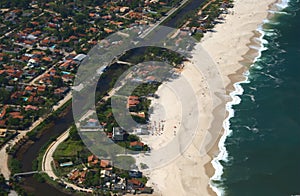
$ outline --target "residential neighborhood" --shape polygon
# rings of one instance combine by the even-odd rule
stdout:
[[[134,158],[127,153],[148,155],[152,150],[141,136],[150,136],[154,134],[149,121],[151,113],[151,100],[159,98],[156,93],[163,80],[167,78],[171,80],[178,78],[184,67],[184,62],[189,60],[175,52],[164,48],[150,47],[143,52],[135,54],[125,50],[123,56],[116,57],[113,62],[98,70],[101,76],[100,80],[105,81],[107,86],[100,90],[97,85],[96,94],[96,107],[97,114],[92,118],[88,117],[81,120],[78,127],[82,133],[91,133],[96,130],[101,133],[112,142],[125,149],[123,154],[118,154],[117,158],[124,159],[129,166],[129,170],[119,169],[113,157],[95,155],[85,146],[75,128],[74,119],[70,120],[72,94],[72,90],[84,88],[85,83],[80,86],[72,86],[80,66],[89,60],[90,56],[89,51],[96,46],[106,47],[122,45],[122,41],[111,40],[107,37],[115,33],[126,38],[129,35],[118,31],[126,29],[135,29],[139,39],[144,38],[159,25],[163,25],[177,13],[186,4],[193,3],[194,0],[89,0],[85,1],[63,0],[52,1],[46,0],[2,0],[0,4],[0,141],[1,153],[5,154],[5,180],[13,185],[17,192],[23,193],[26,188],[22,170],[29,164],[22,164],[24,157],[32,146],[37,145],[31,167],[29,172],[39,181],[63,185],[63,191],[74,191],[72,187],[79,187],[78,190],[88,190],[98,194],[153,194],[153,187],[146,185],[149,179],[140,169],[147,169],[147,165],[142,163],[137,165]],[[195,42],[200,40],[206,32],[211,31],[215,24],[222,23],[224,14],[228,14],[227,9],[232,7],[232,0],[203,1],[201,0],[201,6],[194,7],[189,13],[181,13],[184,17],[178,19],[175,26],[177,30],[168,35],[177,49],[181,49],[184,38],[194,38]],[[57,141],[62,131],[64,122],[71,130],[69,136],[54,149],[51,165],[53,172],[59,180],[54,180],[41,171],[41,161],[46,149],[53,141]],[[133,127],[121,127],[112,108],[112,101],[115,95],[120,95],[119,100],[128,111],[130,116],[137,124]],[[163,61],[170,64],[171,68],[163,70],[157,64],[149,64],[134,69],[134,73],[127,75],[123,82],[136,85],[134,89],[130,89],[125,85],[118,85],[119,89],[115,88],[115,83],[122,73],[144,61]],[[183,47],[191,52],[193,46],[189,45]],[[43,144],[38,143],[43,140]]]

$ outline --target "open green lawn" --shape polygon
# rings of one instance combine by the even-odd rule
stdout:
[[[70,140],[69,139],[59,145],[54,153],[54,159],[60,159],[62,157],[75,157],[77,156],[77,152],[81,152],[84,148],[84,144],[80,141],[76,141]]]

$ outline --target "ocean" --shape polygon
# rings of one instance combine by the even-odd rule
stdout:
[[[298,0],[290,0],[288,4],[284,2],[279,5],[283,9],[275,13],[275,16],[269,20],[266,19],[264,24],[259,30],[263,35],[261,38],[263,44],[260,50],[260,55],[256,61],[246,74],[247,80],[241,83],[235,84],[236,91],[231,94],[233,101],[227,104],[227,108],[230,114],[228,121],[224,123],[226,134],[220,142],[221,154],[212,162],[217,171],[213,179],[213,184],[219,195],[242,196],[251,195],[255,196],[300,195],[300,4]]]

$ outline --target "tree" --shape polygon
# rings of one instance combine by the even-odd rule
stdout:
[[[73,127],[70,129],[70,139],[76,141],[81,140],[81,139],[75,126],[71,126]]]
[[[6,196],[7,195],[8,195],[9,190],[7,184],[6,186],[6,182],[4,177],[0,172],[0,195]]]
[[[132,134],[128,136],[127,140],[131,142],[138,141],[139,141],[139,137],[135,135]]]
[[[5,102],[9,101],[9,97],[10,93],[6,90],[3,88],[1,88],[0,91],[0,102],[3,103],[7,103]],[[1,81],[1,76],[0,79],[0,83],[3,84]]]

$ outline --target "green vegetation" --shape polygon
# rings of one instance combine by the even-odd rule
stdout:
[[[88,172],[86,175],[85,182],[84,180],[84,185],[87,187],[99,186],[100,183],[101,185],[100,170],[101,169],[96,169],[96,170]]]
[[[12,175],[16,173],[22,172],[21,171],[21,169],[22,165],[20,161],[18,159],[10,158],[8,162],[9,168],[11,172]]]
[[[147,22],[153,22],[159,19],[171,8],[177,6],[180,0],[164,1],[159,4],[152,3],[147,6],[147,10],[143,11],[144,5],[144,0],[134,0],[130,2],[129,9],[122,12],[118,9],[129,4],[125,1],[107,2],[103,0],[90,0],[84,1],[62,0],[55,3],[42,0],[37,2],[29,0],[1,0],[0,8],[11,8],[7,11],[1,11],[0,20],[0,28],[1,34],[12,31],[0,41],[1,49],[1,56],[0,71],[5,70],[0,76],[0,103],[18,106],[8,108],[4,117],[6,121],[2,122],[2,126],[17,129],[24,129],[29,127],[35,120],[52,112],[52,106],[58,102],[64,95],[59,93],[54,96],[54,91],[61,87],[69,88],[72,83],[72,79],[66,81],[62,80],[63,71],[68,71],[71,78],[76,72],[76,65],[65,68],[59,68],[58,61],[72,53],[85,53],[95,45],[101,39],[113,32],[122,29],[139,20],[139,13],[143,12],[143,15],[149,18]],[[59,146],[54,155],[56,161],[54,166],[58,175],[65,176],[75,168],[81,170],[85,168],[89,168],[84,185],[89,186],[104,185],[104,178],[100,177],[100,171],[99,166],[95,167],[85,165],[87,156],[92,155],[81,141],[76,129],[72,127],[69,138]],[[98,117],[103,124],[105,133],[111,133],[113,128],[118,126],[113,115],[109,98],[106,102],[100,101],[113,86],[119,77],[130,66],[114,64],[108,68],[101,77],[101,83],[98,87],[96,96]],[[191,28],[200,26],[205,30],[192,33],[195,39],[200,40],[206,30],[210,30],[216,24],[215,20],[222,12],[223,3],[229,4],[233,1],[215,0],[202,11],[201,17],[196,14],[199,10],[195,10],[188,13],[178,22],[178,26],[185,24]],[[162,48],[151,47],[139,49],[144,52],[130,50],[121,59],[135,64],[146,61],[164,61],[178,68],[184,59],[176,53]],[[22,147],[36,141],[46,129],[53,125],[53,120],[59,118],[65,109],[70,106],[70,101],[60,109],[47,117],[45,121],[32,131],[28,133],[26,137],[10,150],[9,166],[13,174],[21,171],[21,162],[15,157],[17,151]],[[146,82],[137,86],[131,94],[137,96],[139,103],[129,108],[130,112],[136,113],[143,112],[145,116],[132,116],[134,120],[141,124],[146,124],[148,120],[150,102],[147,97],[153,96],[161,82]],[[55,65],[56,74],[49,76],[49,80],[42,81],[47,87],[44,92],[35,92],[24,89],[23,83],[29,83],[32,79],[41,74],[53,65]],[[116,143],[132,150],[138,150],[134,147],[130,146],[130,142],[140,142],[139,137],[127,134],[124,140]],[[33,163],[33,168],[40,169],[42,155],[46,148],[55,138],[51,138],[47,144],[42,148],[40,156]],[[38,66],[29,66],[28,60],[22,59],[28,55],[35,55],[39,62]],[[135,163],[133,157],[121,156],[117,158],[129,167]],[[36,42],[26,38],[30,49],[23,47],[24,38],[32,33],[37,33]],[[53,183],[45,174],[36,174],[35,178],[41,182],[47,181]],[[113,168],[114,172],[125,178],[130,179],[128,172]],[[75,165],[71,167],[58,167],[59,163],[70,161]],[[30,104],[39,109],[25,111],[24,107]],[[37,48],[45,40],[46,51]],[[0,138],[0,145],[6,142],[11,135],[4,139]],[[129,11],[134,12],[136,16],[128,17],[126,16]],[[140,150],[145,151],[150,150],[145,144]],[[12,113],[17,111],[20,115],[13,118]],[[139,180],[145,184],[148,179],[144,177]],[[21,195],[27,195],[14,185]],[[43,57],[50,57],[50,61],[42,60]],[[52,41],[47,42],[46,37],[51,37]],[[141,164],[141,168],[147,168],[146,164]],[[25,70],[24,75],[18,70]],[[127,91],[126,86],[120,90]],[[101,191],[102,195],[110,193]],[[201,20],[207,16],[206,21]],[[32,54],[37,52],[41,54]]]
[[[9,192],[9,188],[6,183],[4,176],[0,173],[0,195],[3,196],[7,196]]]
[[[1,148],[9,141],[17,135],[17,133],[9,132],[7,132],[5,137],[1,137],[0,140],[0,148]]]
[[[57,149],[54,154],[54,158],[63,157],[75,157],[81,152],[82,152],[84,144],[83,145],[82,141],[75,141],[71,139],[70,140],[63,142]]]

